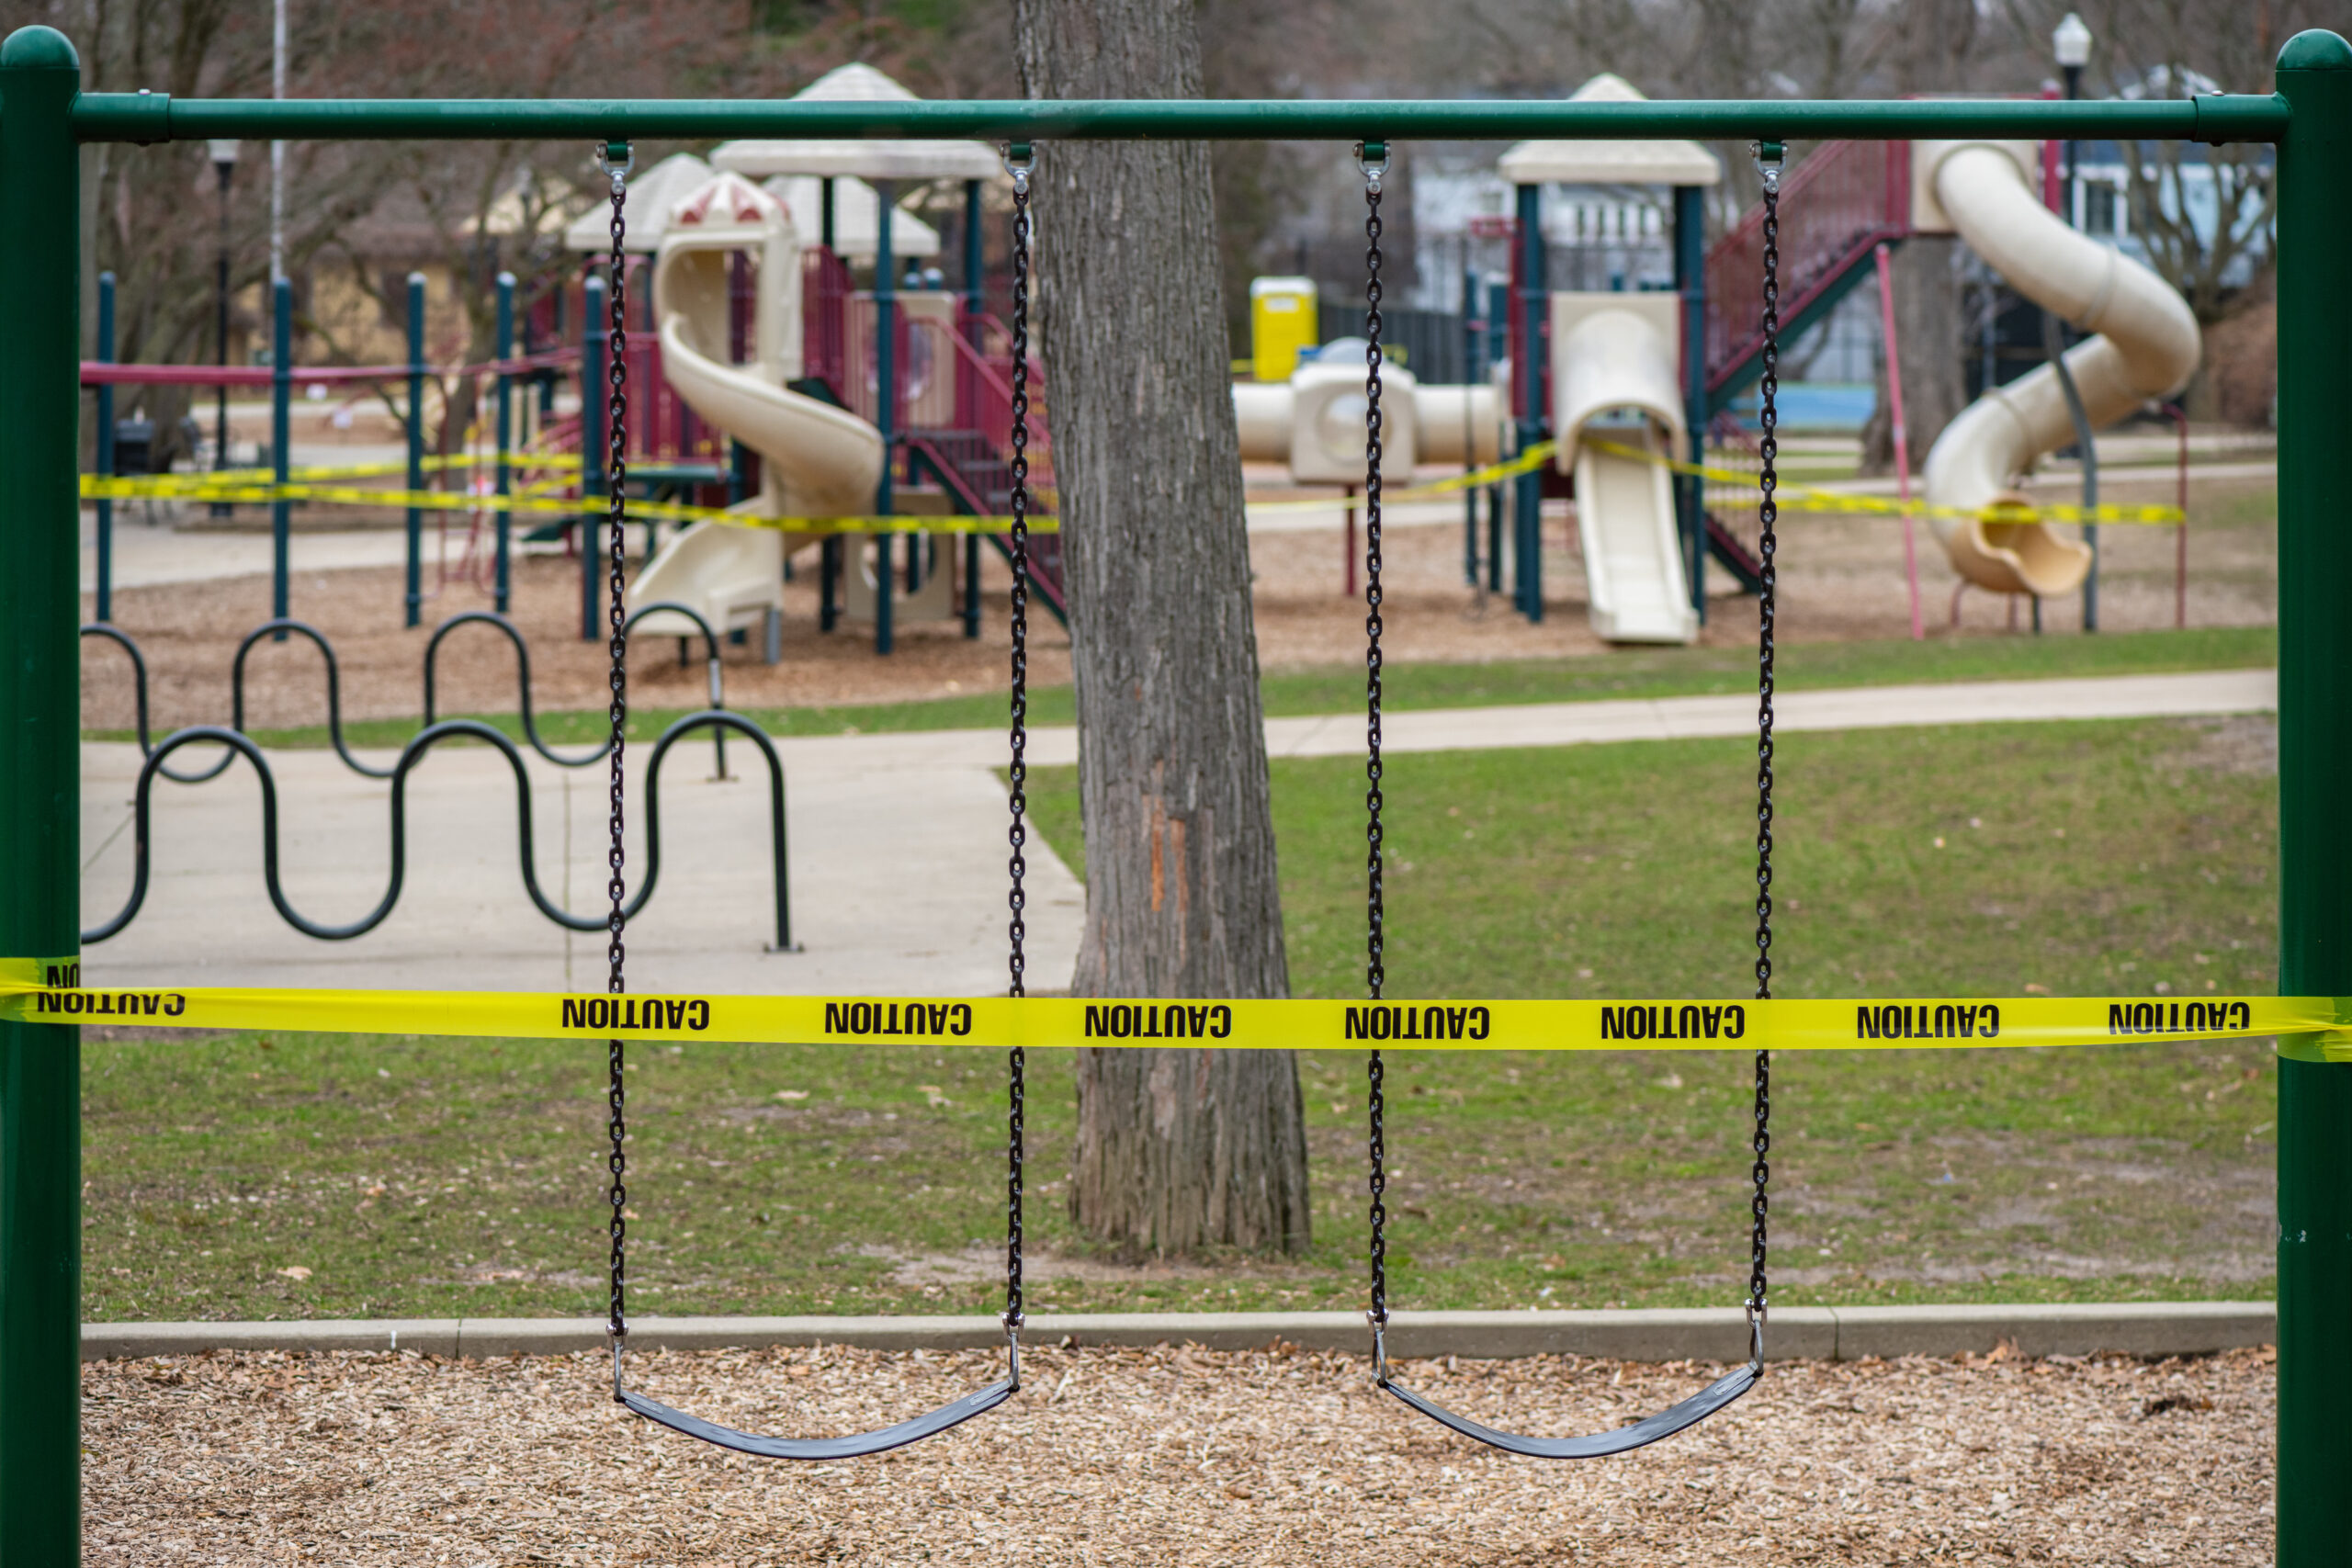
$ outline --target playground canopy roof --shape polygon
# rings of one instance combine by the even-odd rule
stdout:
[[[984,179],[1002,176],[1001,157],[996,149],[979,141],[940,140],[847,139],[818,141],[738,141],[721,144],[711,155],[715,166],[757,177],[777,175],[842,176],[899,180]],[[795,96],[797,101],[861,102],[919,102],[915,96],[880,71],[861,63],[851,63],[829,72]]]
[[[836,176],[833,252],[843,258],[870,259],[876,254],[878,197],[875,188],[861,179]],[[762,188],[785,202],[802,244],[812,245],[820,242],[821,196],[820,177],[812,175],[784,175],[761,181]],[[893,254],[899,259],[936,256],[942,248],[939,231],[910,212],[893,208],[890,231]]]
[[[1692,141],[1645,140],[1641,141],[1532,141],[1520,142],[1505,152],[1498,164],[1501,175],[1515,186],[1539,184],[1711,186],[1722,180],[1722,166],[1713,153]],[[1589,80],[1571,97],[1570,102],[1645,102],[1645,96],[1615,73],[1604,73]]]
[[[712,166],[694,154],[681,152],[665,159],[629,180],[624,204],[628,231],[625,249],[637,254],[655,252],[676,202],[711,177]],[[564,228],[564,246],[569,251],[605,254],[611,248],[609,202],[598,202]]]

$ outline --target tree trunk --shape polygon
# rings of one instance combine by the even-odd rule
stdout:
[[[1894,251],[1892,267],[1898,356],[1901,363],[1909,464],[1915,481],[1936,438],[1965,405],[1965,367],[1970,351],[1963,319],[1957,240],[1950,237],[1916,237]],[[1882,351],[1876,369],[1876,406],[1863,431],[1861,471],[1871,475],[1893,471],[1893,446],[1886,355]]]
[[[1071,989],[1081,996],[1266,998],[1288,993],[1250,591],[1250,581],[1207,147],[1197,142],[1045,144],[1037,155],[1038,302],[1070,600],[1088,885],[1088,920]],[[1301,1252],[1309,1243],[1306,1143],[1295,1060],[1289,1052],[1091,1049],[1080,1053],[1073,1216],[1083,1231],[1134,1250],[1167,1254],[1213,1245]],[[1015,0],[1023,89],[1033,98],[1189,97],[1201,94],[1201,50],[1192,0]]]

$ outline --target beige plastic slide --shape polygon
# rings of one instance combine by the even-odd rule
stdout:
[[[1590,625],[1597,636],[1612,642],[1689,643],[1698,635],[1667,460],[1680,456],[1686,438],[1678,362],[1681,311],[1673,293],[1559,293],[1552,295],[1553,423],[1559,444],[1556,464],[1574,472],[1577,520],[1588,583]],[[1602,444],[1647,455],[1636,457],[1601,450]]]
[[[2031,176],[2032,143],[1924,142],[1915,147],[1915,222],[1922,230],[1950,227],[2028,299],[2095,333],[2064,355],[2095,430],[2123,417],[2149,400],[2171,396],[2186,385],[2200,358],[2200,334],[2188,304],[2151,269],[2076,231],[2041,204]],[[1932,506],[1974,509],[2027,499],[2018,487],[2037,458],[2075,442],[2075,428],[2054,368],[2046,365],[1978,400],[1946,426],[1925,460],[1925,497]],[[1968,581],[1996,592],[2055,595],[2078,589],[2090,568],[2089,547],[2041,524],[1989,524],[1979,518],[1935,517],[1929,521],[1956,570]]]
[[[884,456],[880,434],[871,424],[826,402],[791,391],[783,383],[801,375],[799,243],[782,204],[739,175],[721,173],[684,196],[673,209],[658,253],[653,285],[665,377],[703,422],[741,440],[761,457],[762,491],[731,509],[755,517],[863,514],[873,505]],[[755,623],[781,606],[783,557],[815,536],[705,523],[676,533],[639,574],[628,592],[631,606],[670,600],[693,605],[721,631]],[[757,261],[753,361],[742,367],[728,362],[729,253],[747,250]],[[687,636],[694,628],[683,617],[658,614],[638,624],[642,636]]]

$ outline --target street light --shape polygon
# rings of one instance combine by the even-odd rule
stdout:
[[[2053,30],[2052,40],[2056,61],[2062,67],[2078,71],[2087,64],[2094,36],[2075,13],[2068,12]]]
[[[229,363],[231,254],[231,222],[230,194],[232,174],[239,156],[240,142],[233,139],[210,139],[207,144],[218,178],[220,230],[216,280],[216,317],[217,365],[225,369]],[[225,380],[216,388],[216,470],[227,468],[229,446],[228,391]],[[231,509],[225,504],[216,503],[211,510],[215,515],[229,515]]]

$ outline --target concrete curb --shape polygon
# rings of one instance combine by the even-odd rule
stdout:
[[[2267,1302],[1783,1308],[1772,1314],[1766,1344],[1771,1359],[1849,1359],[1987,1353],[2006,1342],[2032,1357],[2110,1351],[2146,1357],[2200,1354],[2276,1342],[2276,1306]],[[479,1319],[85,1324],[82,1333],[83,1359],[190,1355],[210,1350],[300,1351],[408,1350],[449,1358],[562,1354],[601,1349],[606,1341],[598,1319]],[[1747,1350],[1743,1314],[1732,1309],[1407,1313],[1391,1321],[1390,1348],[1402,1359],[1454,1355],[1487,1359],[1561,1353],[1641,1361],[1741,1359]],[[993,1319],[964,1316],[795,1317],[639,1317],[630,1325],[634,1348],[687,1350],[829,1344],[892,1350],[985,1348],[1001,1344],[1003,1332]],[[1023,1335],[1028,1343],[1133,1348],[1174,1343],[1232,1350],[1258,1348],[1278,1340],[1308,1348],[1362,1350],[1368,1345],[1363,1318],[1353,1313],[1035,1314]]]

